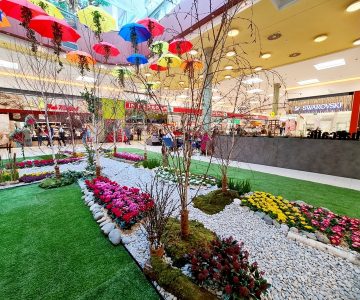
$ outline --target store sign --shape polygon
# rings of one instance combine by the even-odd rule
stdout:
[[[63,111],[74,112],[78,112],[79,108],[80,107],[77,107],[69,105],[61,105],[47,104],[47,108],[50,110],[55,111]]]
[[[343,104],[340,102],[334,102],[336,103],[316,104],[299,106],[295,106],[293,110],[294,113],[317,113],[332,112],[343,111]]]
[[[167,112],[168,111],[167,106],[154,104],[144,104],[133,102],[126,102],[125,105],[125,109],[129,110],[130,109],[135,109],[149,111],[163,112]]]

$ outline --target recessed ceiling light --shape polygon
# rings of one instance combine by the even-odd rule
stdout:
[[[78,81],[90,82],[91,83],[95,82],[95,78],[87,76],[79,76],[75,79]]]
[[[234,51],[230,51],[226,53],[226,55],[227,57],[231,57],[236,55],[236,52]]]
[[[292,53],[288,56],[292,58],[294,57],[297,57],[301,55],[301,53],[297,52],[293,53]]]
[[[275,33],[270,35],[266,38],[269,40],[274,40],[278,39],[282,36],[281,33]]]
[[[186,82],[183,81],[179,81],[179,85],[182,85]]]
[[[251,89],[253,90],[248,90],[247,93],[253,94],[262,92],[264,90],[260,89]]]
[[[19,67],[18,63],[14,63],[9,61],[1,60],[0,61],[0,67],[2,67],[12,69],[19,69]]]
[[[262,69],[262,67],[259,66],[254,69],[256,72],[263,70]]]
[[[229,29],[228,36],[233,37],[237,36],[239,34],[239,30],[237,29],[231,29],[230,31]]]
[[[223,78],[228,79],[232,78],[232,76],[231,75],[227,75]]]
[[[325,41],[328,37],[327,35],[323,34],[321,35],[320,35],[314,38],[314,42],[319,43]]]
[[[198,51],[194,49],[188,52],[190,53],[188,54],[193,55],[197,55],[198,53]]]
[[[354,41],[353,44],[355,46],[359,46],[360,44],[360,39],[358,39]]]
[[[233,66],[229,65],[227,66],[225,66],[225,70],[232,70],[233,68]]]
[[[168,90],[170,88],[168,87],[164,87],[165,90]]]
[[[152,75],[149,73],[145,73],[145,75],[144,73],[145,77],[150,77]]]
[[[204,76],[203,75],[199,75],[199,77],[201,80]]]
[[[347,7],[346,10],[348,12],[354,12],[358,10],[360,10],[360,1],[356,1],[354,2]]]
[[[158,84],[161,84],[161,81],[157,81],[154,83]]]
[[[297,82],[299,85],[306,85],[321,82],[317,79],[308,79],[310,80],[305,80]]]
[[[187,87],[185,87],[184,90],[189,90],[189,88]]]
[[[253,77],[255,78],[249,78],[243,81],[245,84],[250,84],[259,83],[263,81],[263,80],[257,77]]]
[[[318,70],[322,70],[336,67],[345,65],[346,63],[344,59],[335,59],[337,60],[333,60],[317,64],[314,65],[314,67]]]
[[[260,56],[261,58],[266,59],[270,58],[271,56],[271,54],[269,53],[262,53]]]
[[[184,99],[188,98],[188,96],[183,94],[182,94],[178,96],[179,98]]]

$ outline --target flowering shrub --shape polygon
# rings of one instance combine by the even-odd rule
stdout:
[[[250,264],[248,260],[249,253],[243,249],[243,243],[239,243],[231,237],[224,240],[215,239],[211,244],[208,250],[200,250],[192,252],[189,256],[191,267],[192,276],[197,283],[209,288],[223,291],[227,295],[227,299],[260,299],[261,294],[266,294],[267,290],[270,286],[263,277],[264,273],[259,271],[256,262]]]
[[[347,243],[348,246],[354,250],[360,252],[360,219],[352,218],[345,216],[340,216],[326,209],[320,208],[315,208],[311,206],[302,203],[299,207],[302,213],[310,220],[312,225],[317,229],[327,235],[332,245],[339,245],[342,243]]]
[[[9,170],[6,170],[0,169],[0,183],[4,183],[10,181],[14,181],[18,180],[19,176],[19,175],[18,171],[13,169]]]
[[[145,160],[143,159],[145,158],[141,155],[125,152],[116,152],[115,154],[114,152],[114,157],[127,160],[136,162]]]
[[[65,150],[64,153],[72,156],[73,157],[84,157],[85,155],[84,153],[80,152],[74,152],[67,150]]]
[[[154,207],[154,202],[147,193],[141,193],[138,188],[130,188],[126,186],[121,186],[115,182],[105,177],[99,177],[92,180],[86,180],[85,182],[88,188],[93,191],[96,201],[108,209],[108,211],[111,216],[119,225],[122,229],[128,229],[143,218],[143,214]]]
[[[19,168],[23,168],[40,167],[45,166],[54,165],[54,160],[52,159],[49,159],[45,160],[30,160],[19,162],[16,163],[16,167]],[[80,160],[80,158],[65,158],[63,159],[58,159],[57,162],[59,164],[65,164],[72,163],[76,162]],[[11,168],[11,164],[7,164],[6,167],[7,169]]]
[[[38,172],[34,173],[26,174],[20,177],[19,180],[20,182],[29,183],[41,180],[45,178],[49,177],[53,175],[53,172]]]
[[[296,227],[308,231],[314,231],[314,228],[310,224],[308,218],[300,210],[297,206],[284,199],[280,196],[277,197],[265,192],[256,192],[250,196],[246,196],[242,202],[245,205],[256,211],[261,211],[270,215],[274,219],[281,223],[284,223],[292,227]]]

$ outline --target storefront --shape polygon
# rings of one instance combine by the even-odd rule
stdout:
[[[350,126],[352,111],[353,97],[353,93],[345,93],[343,94],[339,94],[316,97],[293,99],[289,100],[289,108],[290,114],[281,118],[280,121],[285,123],[291,121],[296,123],[296,128],[292,135],[301,136],[306,136],[308,130],[313,130],[318,129],[324,132],[348,131]]]

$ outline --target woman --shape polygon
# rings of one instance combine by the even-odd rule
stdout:
[[[207,132],[206,131],[202,137],[200,145],[201,152],[203,155],[207,155],[207,152],[208,144],[210,140],[210,138]]]
[[[40,147],[42,144],[42,135],[43,131],[40,125],[39,127],[38,125],[37,130],[37,134],[38,146]]]

